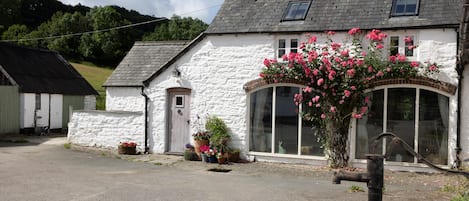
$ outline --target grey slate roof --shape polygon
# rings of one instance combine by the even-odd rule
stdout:
[[[86,80],[59,54],[56,52],[40,49],[24,47],[8,43],[0,42],[0,73],[5,73],[15,82],[12,84],[18,84],[21,93],[47,93],[54,94],[77,95],[99,95]]]
[[[355,27],[363,29],[388,29],[422,27],[439,27],[451,25],[456,28],[459,23],[460,15],[462,11],[462,4],[461,0],[420,0],[419,15],[408,17],[390,17],[392,4],[392,0],[312,0],[310,8],[304,21],[297,21],[281,22],[282,16],[290,1],[302,1],[300,0],[225,0],[217,15],[205,33],[212,34],[226,33],[291,32],[307,32],[333,30],[335,31],[348,30]]]
[[[107,87],[112,86],[143,86],[143,82],[162,67],[167,62],[173,57],[177,55],[188,43],[187,41],[159,41],[157,42],[136,42],[131,49],[106,81],[103,86]]]

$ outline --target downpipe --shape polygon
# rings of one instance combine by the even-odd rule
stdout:
[[[144,125],[145,129],[144,134],[145,134],[144,139],[144,154],[149,154],[148,137],[148,107],[149,97],[145,94],[144,89],[144,87],[141,87],[141,94],[145,99],[145,104],[144,117],[145,115]]]

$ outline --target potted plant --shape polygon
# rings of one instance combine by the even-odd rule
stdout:
[[[227,158],[226,155],[220,152],[217,154],[217,160],[219,164],[225,164],[227,162]]]
[[[184,152],[184,159],[187,160],[191,161],[195,161],[199,159],[196,153],[195,152],[194,145],[193,147],[190,143],[186,144],[186,148]]]
[[[121,142],[118,146],[118,154],[122,154],[135,155],[137,153],[136,150],[137,143],[133,142]]]
[[[204,145],[209,145],[209,141],[210,137],[209,133],[206,131],[198,131],[192,135],[194,140],[194,149],[196,154],[197,154],[200,159],[201,157],[201,152],[200,147]]]
[[[231,138],[230,134],[228,133],[228,129],[226,125],[222,119],[216,116],[211,116],[207,118],[205,125],[206,129],[210,135],[210,144],[215,147],[219,149],[222,153],[223,152],[222,148],[223,148],[224,144],[225,146]]]
[[[238,149],[231,149],[231,150],[227,152],[227,160],[230,162],[238,162],[240,158],[240,150]]]

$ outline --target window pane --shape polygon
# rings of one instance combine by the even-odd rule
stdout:
[[[257,91],[251,94],[250,99],[250,151],[265,152],[271,152],[272,136],[272,97],[273,89],[269,88]]]
[[[426,90],[420,90],[419,113],[419,153],[423,155],[427,159],[433,163],[437,164],[446,165],[448,157],[448,129],[449,107],[449,98],[445,96]]]
[[[324,151],[322,147],[322,145],[316,133],[318,129],[312,127],[312,123],[311,121],[303,120],[302,123],[302,127],[301,148],[301,155],[303,155],[324,156]]]
[[[283,20],[301,20],[305,18],[306,14],[310,4],[309,2],[304,2],[300,3],[294,2],[296,3],[290,2],[284,15]]]
[[[35,94],[35,108],[36,110],[40,110],[41,108],[41,95],[39,94]]]
[[[279,42],[278,47],[281,48],[285,48],[286,46],[286,44],[285,39],[279,39]]]
[[[413,46],[414,44],[414,37],[412,36],[406,36],[406,38],[410,38],[412,40],[408,42],[405,42],[405,55],[408,56],[413,56],[414,51],[413,49],[409,49],[409,46]]]
[[[298,118],[297,107],[294,102],[294,95],[299,93],[299,88],[295,87],[276,87],[276,103],[275,110],[276,108],[275,121],[275,153],[290,154],[298,154]]]
[[[291,48],[293,49],[294,48],[298,48],[298,39],[291,39]]]
[[[279,58],[286,54],[285,49],[279,49],[278,52],[278,56]]]
[[[399,38],[398,36],[392,36],[390,39],[390,55],[396,55],[398,54]]]
[[[355,158],[362,159],[366,159],[365,154],[370,154],[374,153],[378,154],[382,154],[382,143],[377,143],[376,148],[372,146],[375,138],[383,132],[383,122],[384,100],[384,90],[378,90],[367,94],[371,101],[368,104],[369,109],[367,115],[357,120],[356,135],[356,147]]]
[[[415,100],[416,90],[409,88],[397,88],[393,89],[388,89],[387,118],[387,131],[395,133],[399,137],[412,147],[414,147],[415,131]],[[387,149],[390,153],[385,153],[390,155],[389,161],[406,162],[414,162],[414,157],[406,151],[399,145],[388,142]]]

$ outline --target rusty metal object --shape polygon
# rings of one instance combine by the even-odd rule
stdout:
[[[383,164],[384,156],[381,155],[371,154],[366,155],[367,159],[367,173],[353,173],[341,171],[337,172],[334,172],[333,183],[336,184],[340,184],[342,179],[343,180],[361,182],[366,182],[368,189],[368,201],[382,201],[382,191],[384,184],[384,169]]]
[[[417,160],[436,170],[447,173],[456,174],[464,176],[469,179],[469,172],[462,171],[442,168],[432,163],[420,154],[414,151],[412,147],[400,138],[394,133],[390,132],[384,132],[386,133],[381,133],[375,140],[372,145],[372,153],[375,153],[376,149],[377,146],[381,139],[381,138],[388,137],[393,137],[390,144],[392,145],[387,148],[389,148],[386,154],[390,154],[392,149],[394,145],[399,145],[403,148],[408,152],[417,158]]]

